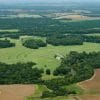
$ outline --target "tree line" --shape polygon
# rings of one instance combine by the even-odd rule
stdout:
[[[26,41],[22,40],[22,45],[28,48],[35,49],[37,49],[41,47],[46,47],[47,45],[45,42],[40,39],[28,39],[24,40]]]
[[[47,37],[47,40],[46,40],[48,44],[51,44],[55,46],[64,45],[82,45],[83,44],[83,40],[82,37],[81,37],[77,35],[78,36],[72,35],[55,35]]]
[[[73,34],[83,34],[96,33],[100,33],[100,28],[99,30],[100,24],[99,25],[100,21],[100,20],[90,20],[86,21],[70,22],[71,21],[67,22],[63,22],[60,20],[48,18],[35,18],[37,19],[29,18],[15,18],[13,19],[9,18],[7,19],[0,19],[0,29],[17,29],[23,33],[25,33],[27,35],[31,35],[44,36],[56,34],[64,34],[68,33]],[[0,34],[2,34],[1,31]]]
[[[4,48],[13,47],[15,46],[15,43],[11,43],[10,40],[4,39],[6,40],[0,40],[0,48]]]
[[[41,81],[41,79],[43,71],[44,70],[36,68],[32,68],[35,64],[36,66],[36,63],[30,62],[26,63],[24,63],[10,64],[0,63],[0,84],[25,84],[40,83]]]

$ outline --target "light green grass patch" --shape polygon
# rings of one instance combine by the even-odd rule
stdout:
[[[94,33],[90,34],[86,34],[84,35],[91,36],[100,36],[100,33]]]
[[[24,62],[33,61],[31,62],[36,62],[37,64],[36,66],[40,68],[44,68],[45,69],[49,68],[52,71],[57,67],[60,65],[60,61],[54,58],[55,54],[65,55],[69,53],[71,51],[76,51],[80,52],[85,51],[87,52],[100,51],[100,44],[98,43],[99,44],[95,43],[84,43],[84,45],[74,46],[55,46],[49,45],[46,47],[42,47],[38,49],[31,49],[24,47],[21,45],[21,41],[19,40],[11,39],[11,42],[15,42],[16,44],[16,46],[15,47],[0,49],[0,62],[11,63]],[[44,66],[46,65],[47,67]]]
[[[16,29],[0,29],[0,32],[18,32],[20,30]]]

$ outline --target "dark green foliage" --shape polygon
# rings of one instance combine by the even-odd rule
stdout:
[[[42,97],[44,98],[56,96],[63,96],[71,94],[76,94],[76,91],[72,90],[67,90],[62,87],[68,85],[72,84],[86,80],[92,77],[94,73],[94,69],[96,68],[100,68],[100,52],[96,52],[88,53],[85,52],[79,53],[75,51],[71,51],[73,52],[70,52],[70,54],[66,55],[66,57],[62,59],[61,65],[52,73],[57,76],[58,75],[62,76],[61,78],[57,78],[49,80],[46,80],[44,83],[47,87],[48,88],[53,91],[51,92],[43,92],[43,93]]]
[[[28,39],[24,41],[22,41],[23,43],[22,42],[23,46],[24,46],[28,48],[34,49],[38,49],[39,47],[43,47],[47,46],[47,44],[41,40],[39,39]]]
[[[10,40],[4,39],[6,40],[0,40],[0,48],[6,48],[15,46],[15,43],[11,43]]]
[[[83,38],[77,35],[66,35],[68,36],[64,35],[57,35],[53,36],[47,37],[47,43],[57,46],[62,45],[82,45],[83,43]]]
[[[31,67],[36,64],[34,63],[31,62],[27,63],[20,63],[8,65],[9,64],[0,63],[0,84],[27,84],[25,83],[29,84],[36,83],[40,83],[41,82],[41,78],[43,71],[42,69],[34,68]]]
[[[100,52],[95,53],[97,52],[88,53],[84,52],[80,53],[73,51],[71,52],[69,53],[71,54],[66,55],[66,57],[62,59],[61,65],[55,70],[53,74],[57,76],[57,75],[64,76],[61,78],[57,78],[49,80],[46,80],[44,83],[47,87],[48,88],[52,90],[52,92],[47,92],[47,94],[44,92],[42,96],[45,98],[46,97],[50,97],[50,96],[52,97],[51,93],[52,94],[54,95],[52,96],[62,96],[72,94],[76,94],[76,91],[70,90],[70,91],[63,88],[61,87],[68,85],[83,81],[92,77],[94,73],[94,69],[96,68],[100,68]]]
[[[58,84],[55,84],[56,89],[52,89],[52,91],[44,91],[42,94],[41,98],[55,97],[58,96],[66,96],[70,94],[76,94],[76,92],[72,90],[66,90],[66,88],[62,88],[61,86],[58,86]]]
[[[52,97],[56,97],[56,94],[54,92],[44,91],[42,94],[41,98],[45,98]]]
[[[51,73],[50,69],[46,69],[46,74],[48,75],[52,74]]]
[[[45,18],[35,18],[37,19],[31,18],[12,18],[2,19],[1,17],[0,22],[0,29],[18,29],[21,33],[25,33],[26,35],[30,35],[45,36],[50,36],[54,34],[65,34],[69,33],[74,34],[83,34],[96,33],[100,33],[100,29],[95,29],[100,27],[100,20],[92,20],[71,22],[70,21],[68,22],[63,22],[59,20],[49,18],[43,17]],[[2,34],[1,31],[0,34]]]
[[[82,52],[84,53],[70,52],[69,56],[68,54],[64,59],[62,59],[61,65],[54,71],[54,75],[66,75],[66,77],[70,75],[71,75],[77,78],[77,81],[81,81],[89,78],[93,75],[93,69],[95,68],[99,68],[100,64],[100,52],[96,53],[97,52],[90,53]]]
[[[87,42],[100,43],[100,36],[84,36],[85,41]]]
[[[0,37],[8,37],[14,39],[20,39],[18,38],[22,35],[25,35],[25,33],[20,32],[22,31],[14,32],[8,32],[4,31],[6,32],[0,32]]]

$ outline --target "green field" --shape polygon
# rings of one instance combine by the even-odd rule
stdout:
[[[96,33],[92,34],[85,34],[88,36],[100,36],[100,34],[99,33]]]
[[[0,32],[18,32],[20,30],[16,29],[0,29]]]
[[[0,49],[0,62],[10,63],[25,62],[32,61],[37,63],[37,65],[35,66],[42,68],[51,68],[49,69],[54,70],[58,65],[59,67],[60,61],[54,58],[55,54],[56,54],[64,55],[70,52],[71,51],[76,51],[80,52],[84,51],[89,52],[96,51],[100,51],[100,44],[94,43],[84,43],[84,45],[76,46],[56,46],[48,45],[47,47],[43,47],[38,49],[32,49],[26,48],[21,45],[21,41],[19,40],[11,39],[11,41],[16,43],[16,47],[15,47]],[[48,67],[43,67],[46,65]]]

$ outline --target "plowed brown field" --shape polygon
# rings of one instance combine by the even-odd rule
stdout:
[[[0,85],[0,100],[25,100],[26,97],[32,95],[33,94],[35,89],[34,86],[35,85]]]
[[[85,94],[87,94],[79,97],[83,100],[100,100],[100,69],[96,69],[98,70],[95,70],[95,73],[93,77],[89,80],[82,82],[79,84],[85,91]]]

